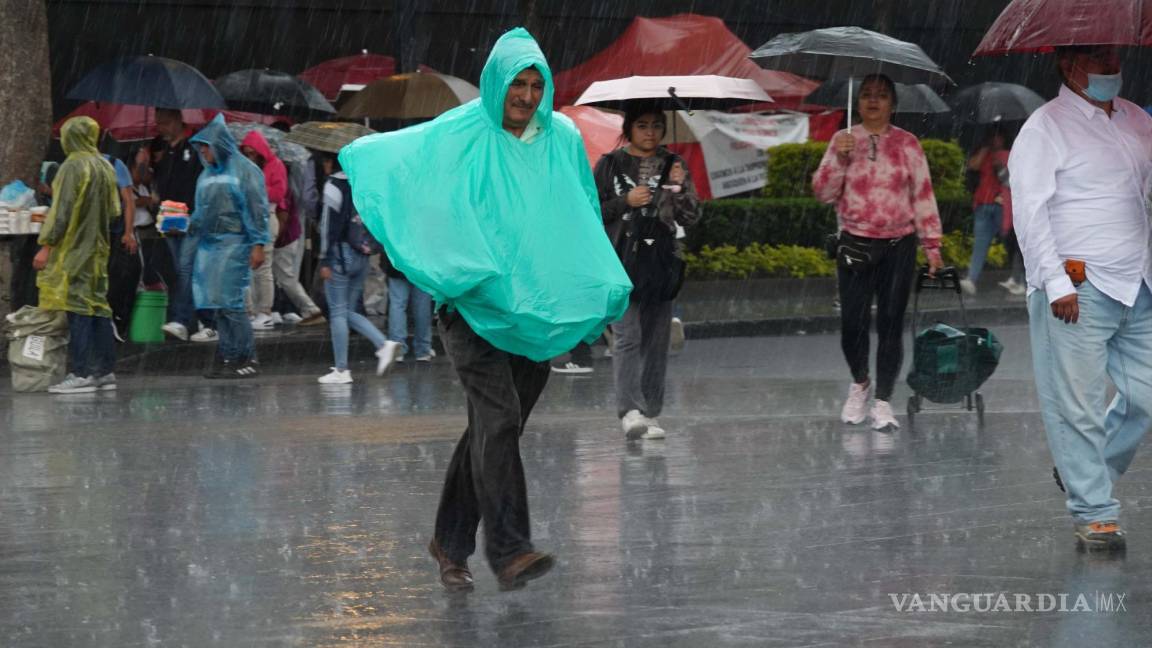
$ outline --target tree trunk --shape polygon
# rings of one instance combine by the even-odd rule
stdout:
[[[18,178],[35,189],[40,164],[44,157],[51,132],[52,109],[46,5],[44,0],[0,0],[0,187]],[[8,244],[2,244],[0,254],[0,317],[8,312],[11,304],[10,279],[11,264],[8,259]]]

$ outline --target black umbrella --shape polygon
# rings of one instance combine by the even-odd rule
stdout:
[[[172,109],[224,109],[228,107],[222,96],[208,79],[196,69],[180,61],[148,55],[121,59],[100,65],[89,72],[66,96],[70,99],[150,106]]]
[[[280,71],[248,69],[238,71],[219,77],[216,81],[216,87],[232,109],[263,114],[286,114],[306,117],[314,113],[335,114],[335,109],[315,87],[292,75]]]
[[[1009,121],[1021,121],[1027,119],[1031,113],[1046,102],[1042,97],[1027,87],[1018,84],[994,82],[986,82],[965,88],[953,96],[950,101],[954,111],[964,123],[991,124]]]
[[[906,114],[950,113],[951,109],[932,88],[925,84],[910,85],[897,83],[896,88],[897,99],[895,112]],[[806,97],[804,101],[809,104],[829,106],[843,106],[849,99],[848,80],[827,81]],[[858,94],[861,80],[852,80],[852,94]]]

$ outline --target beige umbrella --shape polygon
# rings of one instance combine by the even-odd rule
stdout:
[[[347,101],[339,111],[340,117],[358,119],[414,119],[433,118],[450,109],[479,97],[479,89],[466,81],[446,74],[417,72],[395,75],[374,82],[366,86]]]
[[[284,140],[315,150],[333,153],[337,153],[345,146],[358,138],[375,132],[374,130],[360,124],[344,122],[307,122],[293,126],[291,132],[285,136]]]

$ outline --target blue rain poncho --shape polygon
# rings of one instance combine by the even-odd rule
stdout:
[[[263,175],[258,167],[242,155],[222,116],[219,115],[189,140],[194,144],[208,144],[216,159],[211,165],[201,156],[204,168],[197,182],[194,211],[191,217],[188,235],[196,244],[183,247],[195,253],[193,280],[193,296],[196,307],[202,309],[245,310],[244,293],[250,282],[251,272],[249,263],[251,248],[268,243],[268,206]]]
[[[411,282],[432,295],[437,302],[455,308],[476,333],[499,349],[540,361],[565,353],[581,341],[591,341],[626,311],[631,284],[604,231],[595,185],[580,134],[570,119],[552,110],[553,89],[551,72],[538,45],[525,29],[517,28],[500,37],[481,74],[481,97],[432,121],[403,130],[360,138],[342,150],[339,158],[352,186],[354,202],[366,226],[383,244],[391,261]],[[517,73],[534,66],[545,80],[544,95],[528,131],[540,130],[533,137],[519,139],[502,128],[506,91]]]

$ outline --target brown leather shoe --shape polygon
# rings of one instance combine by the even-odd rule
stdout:
[[[468,591],[474,588],[474,579],[466,563],[458,564],[451,561],[442,550],[434,537],[428,547],[429,553],[438,563],[440,571],[440,579],[443,586],[450,591]]]
[[[534,551],[518,555],[510,560],[500,571],[497,575],[501,591],[517,590],[524,587],[528,581],[541,577],[551,570],[555,563],[554,557],[550,554]]]

